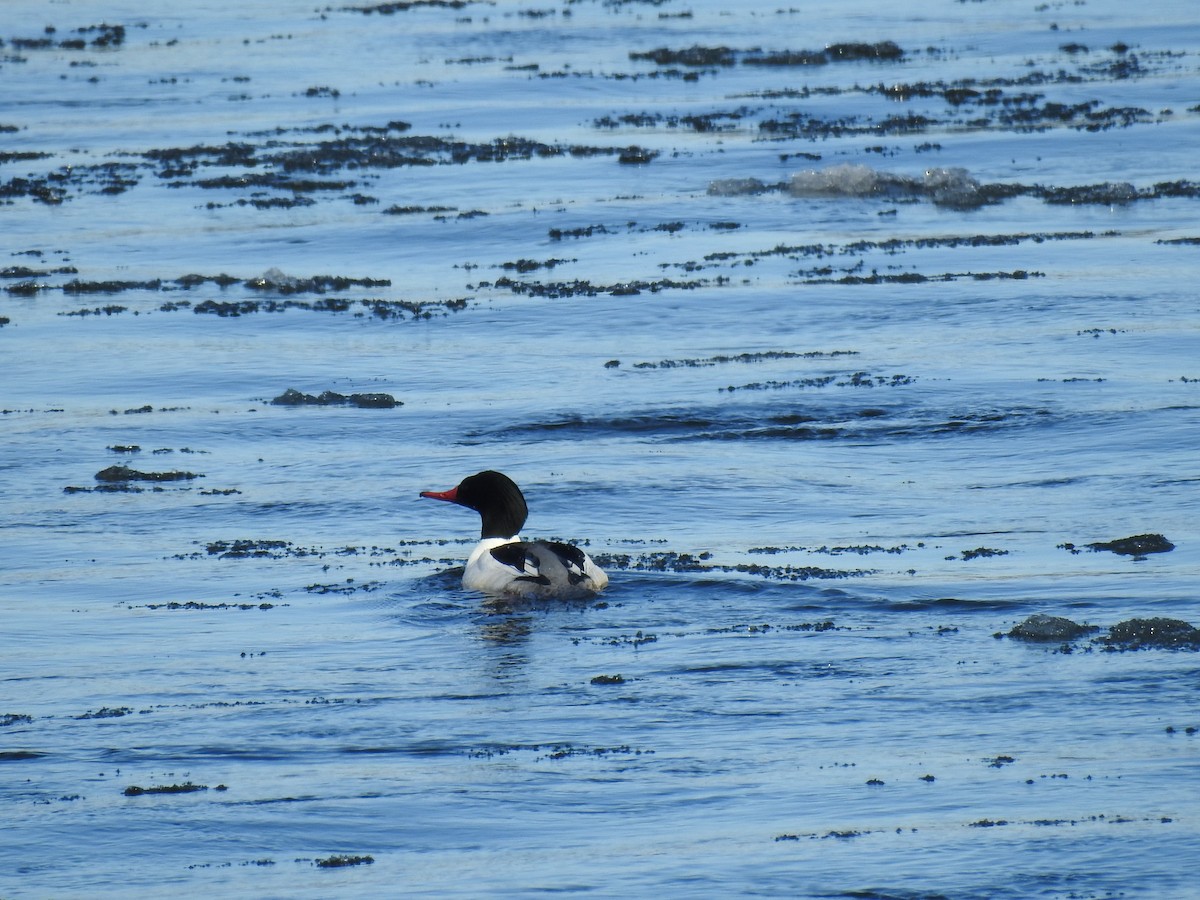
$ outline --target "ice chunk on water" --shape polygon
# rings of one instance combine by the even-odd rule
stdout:
[[[806,170],[793,175],[787,186],[789,193],[797,197],[881,197],[897,199],[913,199],[928,198],[937,204],[965,208],[977,207],[986,201],[978,182],[964,168],[931,168],[920,177],[884,172],[862,164],[845,163],[818,170]]]
[[[272,267],[256,278],[250,280],[251,286],[266,287],[280,289],[294,288],[300,283],[301,279],[287,274],[276,267]]]
[[[740,196],[762,194],[773,188],[757,178],[731,178],[711,181],[706,192],[714,196]]]
[[[924,188],[935,204],[963,208],[975,208],[986,202],[986,198],[981,191],[979,182],[963,168],[933,168],[926,170],[924,178]]]
[[[707,193],[714,196],[739,196],[759,194],[782,188],[791,196],[800,198],[871,197],[914,200],[928,199],[936,204],[961,209],[975,208],[989,202],[979,182],[963,168],[930,168],[920,177],[881,171],[864,164],[843,163],[820,169],[808,169],[796,173],[784,184],[768,184],[754,177],[715,180],[708,185]]]
[[[802,171],[793,175],[788,184],[788,191],[794,196],[802,197],[823,196],[867,196],[880,192],[891,178],[866,165],[845,163],[818,170],[812,169]]]

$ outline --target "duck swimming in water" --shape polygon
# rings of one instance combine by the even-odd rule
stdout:
[[[608,585],[608,577],[582,549],[570,544],[548,541],[525,542],[518,536],[528,514],[526,502],[518,486],[504,474],[490,470],[467,477],[451,490],[421,492],[421,497],[451,502],[475,510],[482,517],[481,539],[468,558],[462,581],[464,588],[497,595],[543,598],[572,599],[590,596]]]

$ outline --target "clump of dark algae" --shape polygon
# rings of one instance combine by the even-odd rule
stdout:
[[[1141,534],[1105,542],[1096,542],[1085,545],[1093,551],[1110,551],[1117,554],[1130,556],[1136,559],[1144,559],[1147,554],[1168,552],[1174,549],[1175,545],[1160,534]]]
[[[740,51],[726,46],[707,47],[699,45],[676,50],[664,47],[642,52],[629,52],[629,59],[636,61],[648,61],[660,66],[682,66],[695,68],[733,67],[740,59],[743,65],[783,67],[802,67],[823,65],[833,62],[865,60],[870,61],[896,61],[904,58],[904,51],[892,41],[884,41],[876,44],[858,43],[836,43],[819,50],[793,50],[764,53],[759,50]]]
[[[318,406],[349,405],[361,408],[389,409],[404,405],[390,394],[378,392],[364,393],[355,393],[347,396],[333,391],[325,391],[318,395],[306,394],[290,387],[282,394],[274,398],[271,403],[278,406],[299,406],[314,405]]]
[[[80,720],[112,718],[117,718],[132,714],[133,708],[121,706],[123,707],[103,707],[97,710],[74,716],[75,719]]]
[[[222,558],[248,558],[257,557],[282,558],[289,555],[305,555],[305,551],[297,551],[290,542],[282,540],[265,540],[239,539],[231,541],[216,541],[206,545],[206,551],[209,556],[218,556]]]
[[[1097,639],[1097,643],[1103,644],[1106,649],[1114,650],[1163,649],[1177,649],[1200,650],[1200,630],[1184,620],[1156,617],[1131,619],[1113,626],[1107,637]]]
[[[1079,624],[1067,618],[1043,614],[1036,614],[1030,616],[1009,631],[1006,636],[1014,639],[1032,642],[1053,642],[1060,643],[1073,641],[1085,635],[1100,630],[1097,626]]]
[[[195,784],[191,782],[186,782],[179,784],[145,787],[145,788],[135,785],[128,786],[122,793],[129,797],[151,794],[175,794],[199,792],[208,790],[208,786]],[[224,789],[223,786],[218,786],[218,790]]]
[[[368,855],[360,856],[345,855],[339,856],[334,855],[323,859],[316,860],[315,865],[322,868],[339,868],[374,863],[374,858]]]
[[[1091,644],[1109,652],[1149,649],[1200,650],[1200,629],[1183,620],[1162,617],[1128,619],[1110,627],[1107,635],[1092,638]],[[1099,630],[1096,626],[1080,624],[1066,618],[1041,614],[1028,617],[1005,634],[997,633],[995,637],[1005,637],[1035,643],[1058,643],[1063,653],[1073,652],[1072,642]]]
[[[110,484],[135,481],[158,482],[165,482],[186,481],[205,476],[194,473],[183,471],[153,472],[143,472],[124,465],[113,465],[102,470],[94,476],[97,481]]]
[[[141,493],[144,489],[137,486],[137,482],[148,482],[155,485],[152,490],[163,491],[162,483],[185,482],[204,477],[200,474],[183,471],[153,472],[144,472],[120,464],[108,467],[96,473],[94,477],[99,484],[93,487],[66,486],[63,491],[68,494],[95,492],[108,493],[120,492],[129,493]]]

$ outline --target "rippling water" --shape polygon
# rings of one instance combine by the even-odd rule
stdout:
[[[193,3],[180,15],[128,2],[10,2],[0,25],[1,290],[0,603],[8,636],[0,663],[0,891],[5,897],[490,895],[924,897],[1193,897],[1200,822],[1197,641],[1131,649],[1112,628],[1139,618],[1200,622],[1197,605],[1200,376],[1196,146],[1200,138],[1200,23],[1192,3],[1001,4],[621,2]],[[506,604],[461,591],[455,575],[478,533],[472,513],[416,499],[485,467],[507,471],[530,498],[528,535],[584,541],[613,577],[598,603]],[[1083,636],[1033,644],[1004,635],[1040,613],[1096,627]],[[1141,556],[1088,546],[1139,534],[1166,539]],[[331,402],[279,406],[286,389]]]

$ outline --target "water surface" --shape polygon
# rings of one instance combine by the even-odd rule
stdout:
[[[173,14],[126,2],[8,3],[0,33],[0,215],[3,219],[0,605],[9,636],[0,669],[0,799],[9,825],[0,841],[0,893],[16,898],[216,892],[223,896],[752,895],[823,897],[1192,897],[1199,816],[1196,650],[1106,644],[1114,625],[1152,616],[1198,623],[1195,435],[1200,424],[1196,147],[1200,134],[1200,30],[1191,3],[1063,5],[810,3],[794,9],[709,2],[312,4],[207,2]],[[532,512],[526,535],[582,541],[610,569],[612,587],[593,604],[507,604],[461,591],[454,576],[478,533],[472,513],[417,499],[484,467],[505,470],[524,487]],[[1002,636],[1035,613],[1097,626],[1077,640],[1033,644]],[[395,407],[272,404],[288,390],[389,395]],[[1141,534],[1162,534],[1175,549],[1134,557],[1087,546]]]

